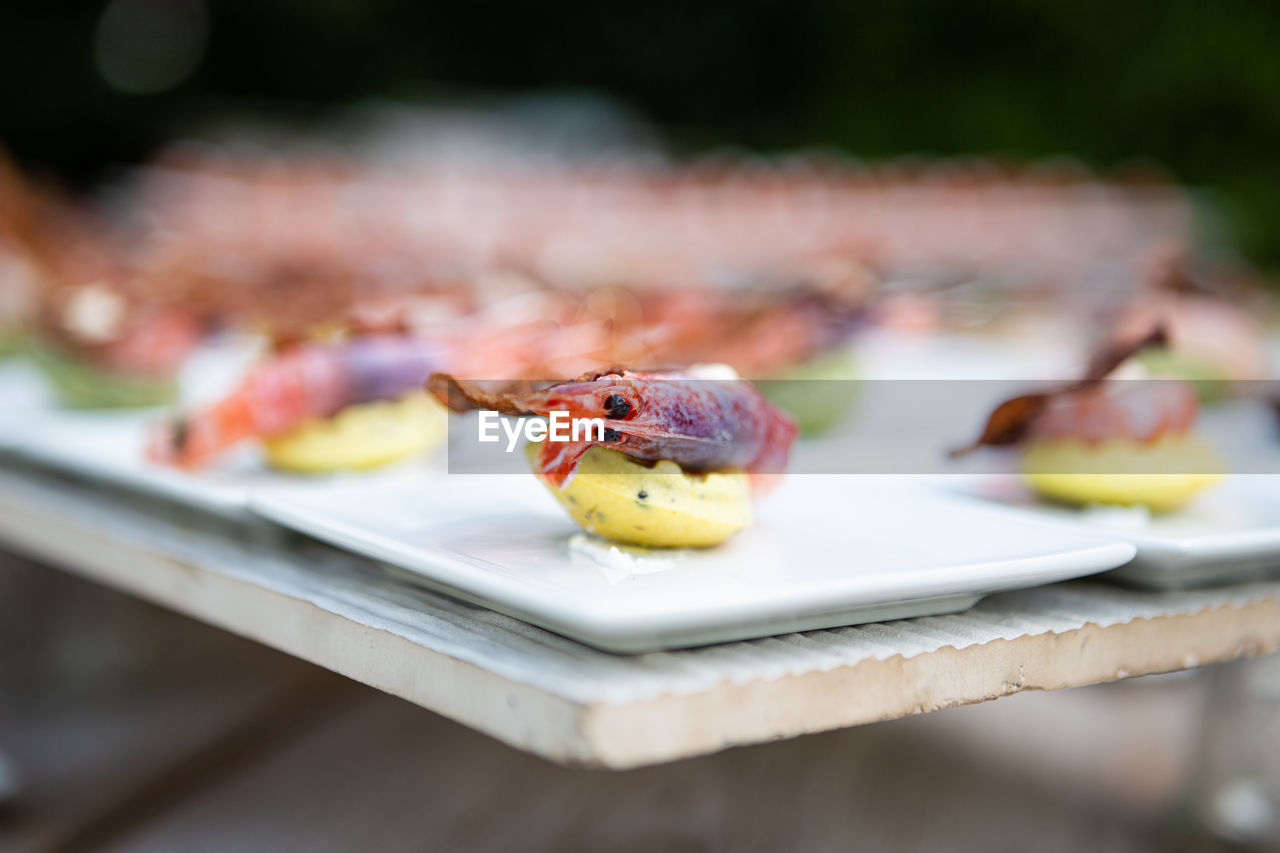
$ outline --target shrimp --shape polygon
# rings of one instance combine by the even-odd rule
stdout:
[[[215,455],[246,439],[274,437],[292,430],[308,420],[330,417],[347,406],[378,400],[391,399],[422,386],[428,376],[447,364],[445,348],[431,341],[404,335],[385,334],[364,336],[331,345],[309,343],[295,344],[250,371],[233,393],[204,411],[170,422],[147,450],[150,458],[185,468],[200,468]]]
[[[599,439],[545,442],[539,452],[538,465],[541,476],[559,489],[569,485],[585,452],[599,443],[642,462],[674,461],[686,471],[695,473],[742,469],[756,477],[783,473],[797,429],[791,418],[771,404],[751,383],[740,380],[709,380],[678,372],[633,372],[621,369],[605,369],[540,390],[514,393],[492,393],[443,373],[432,376],[427,387],[456,412],[480,407],[514,415],[568,412],[571,418],[602,418],[607,425]]]
[[[1140,443],[1151,443],[1167,435],[1186,435],[1196,423],[1199,405],[1194,386],[1183,380],[1170,379],[1133,382],[1115,382],[1051,398],[1029,427],[1030,435],[1036,438],[1080,440],[1092,444],[1115,438],[1127,439]]]
[[[354,317],[351,327],[357,333],[340,343],[296,342],[254,368],[232,394],[204,411],[170,422],[151,443],[147,454],[154,460],[188,468],[200,468],[216,454],[244,440],[282,435],[308,420],[326,418],[353,404],[389,399],[422,387],[433,372],[450,370],[466,376],[529,375],[543,362],[570,363],[579,362],[601,346],[596,327],[557,325],[554,320],[537,314],[504,324],[482,316],[465,317],[430,337],[408,333],[404,318],[393,310],[383,321]]]
[[[1166,345],[1167,337],[1163,327],[1156,327],[1145,336],[1102,352],[1087,369],[1083,378],[1053,390],[1021,395],[1004,401],[993,410],[980,436],[970,445],[950,451],[953,458],[965,455],[983,446],[1018,445],[1032,438],[1070,438],[1095,443],[1114,438],[1125,438],[1144,443],[1153,442],[1166,435],[1183,435],[1190,431],[1198,417],[1199,405],[1193,384],[1183,380],[1118,381],[1106,382],[1107,378],[1132,357],[1148,347]]]

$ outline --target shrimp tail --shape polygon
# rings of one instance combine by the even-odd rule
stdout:
[[[254,436],[256,432],[252,410],[246,395],[236,394],[195,417],[178,416],[162,426],[149,443],[146,455],[150,460],[188,469],[201,468],[218,453],[242,441]]]

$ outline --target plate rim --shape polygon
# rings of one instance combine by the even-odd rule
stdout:
[[[793,615],[819,615],[825,611],[810,602],[824,590],[809,587],[796,595],[809,601],[786,600],[781,606],[777,597],[744,603],[736,602],[729,607],[640,614],[582,608],[574,599],[558,598],[535,587],[509,584],[497,577],[464,575],[465,563],[448,551],[404,544],[345,522],[320,522],[310,511],[289,504],[289,492],[271,491],[251,494],[250,509],[261,517],[318,540],[380,562],[389,563],[446,588],[477,597],[482,605],[504,612],[511,606],[557,624],[561,630],[615,638],[660,630],[686,630],[732,619],[763,621],[780,608],[793,607]],[[959,594],[989,594],[1093,575],[1128,564],[1138,552],[1132,542],[1092,534],[1093,541],[1083,541],[1076,546],[1028,556],[937,566],[915,574],[926,574],[926,581],[912,587],[909,595],[885,596],[870,590],[856,594],[826,591],[845,596],[826,609],[833,613],[854,608]],[[958,582],[949,576],[964,570],[964,579]]]

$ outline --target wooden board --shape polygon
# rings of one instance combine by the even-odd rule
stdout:
[[[433,710],[525,750],[559,762],[629,768],[723,749],[993,699],[1025,690],[1049,690],[1189,667],[1275,650],[1280,644],[1280,581],[1181,593],[1141,593],[1094,581],[1064,584],[990,597],[969,613],[792,635],[676,652],[623,656],[600,652],[504,616],[422,590],[406,575],[281,531],[237,529],[29,470],[0,470],[0,539],[6,546],[272,646]]]

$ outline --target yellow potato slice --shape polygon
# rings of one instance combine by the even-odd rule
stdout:
[[[707,547],[719,544],[751,524],[749,477],[739,471],[698,475],[686,474],[675,462],[663,460],[648,468],[617,451],[597,446],[588,450],[570,484],[564,490],[543,482],[576,522],[587,531],[617,542],[650,547]],[[525,449],[536,470],[537,444],[531,443]]]
[[[1044,498],[1076,504],[1143,505],[1158,513],[1181,509],[1196,495],[1222,479],[1225,466],[1210,446],[1192,437],[1174,436],[1145,444],[1119,438],[1091,445],[1080,441],[1042,440],[1029,443],[1022,457],[1022,476],[1030,487]]]
[[[318,474],[344,470],[364,470],[378,467],[424,453],[438,446],[447,436],[447,412],[441,404],[425,392],[413,392],[397,400],[375,402],[349,406],[331,418],[311,421],[288,433],[264,441],[266,459],[273,467],[290,472]]]

